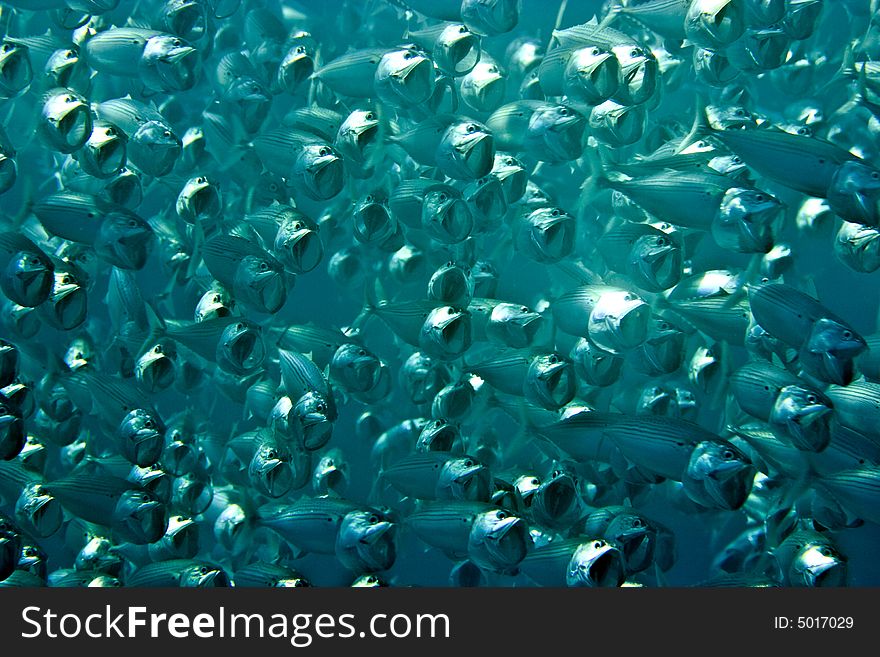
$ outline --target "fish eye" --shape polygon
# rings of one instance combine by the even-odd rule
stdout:
[[[560,107],[559,110],[559,114],[562,116],[566,116],[569,114],[569,110],[568,109],[564,107]]]
[[[301,222],[298,221],[293,224],[294,231],[295,230],[299,230],[303,227]]]
[[[138,222],[133,218],[128,221],[128,227],[133,228],[137,227],[138,226]]]
[[[70,283],[70,276],[66,274],[64,274],[61,280],[62,284],[66,285]]]
[[[630,51],[629,55],[634,58],[639,56],[641,54],[640,53],[639,49],[635,48],[634,48]]]
[[[154,353],[160,354],[163,353],[163,348],[161,344],[157,344],[153,349]]]
[[[267,453],[267,458],[272,459],[276,459],[278,455],[276,450],[274,449],[270,449]]]
[[[513,158],[509,157],[505,159],[505,164],[509,166],[512,166],[516,164],[516,160]]]
[[[871,178],[874,180],[876,180],[880,179],[880,172],[876,171],[873,171],[871,174]]]
[[[667,246],[669,243],[668,238],[660,236],[662,237],[658,237],[656,242],[658,246],[662,247]]]
[[[560,361],[556,354],[551,354],[548,359],[548,362],[552,364],[556,364]],[[554,471],[554,477],[556,473]]]
[[[167,138],[169,138],[171,137],[171,133],[169,130],[165,130],[164,132],[163,130],[163,136]]]
[[[438,196],[438,199],[441,203],[446,201],[448,198],[448,197],[445,193],[441,192]]]
[[[557,208],[556,208],[551,211],[551,216],[552,216],[556,217],[560,215],[560,210]]]
[[[377,515],[373,514],[369,517],[368,522],[372,525],[376,524],[379,522],[379,518]]]
[[[300,45],[295,48],[295,52],[299,54],[301,54],[305,53],[305,47],[301,45]]]
[[[204,566],[199,569],[200,574],[205,575],[209,572],[209,569],[206,567]]]
[[[729,449],[725,449],[722,454],[722,457],[726,460],[730,460],[734,459],[735,455],[733,451]]]
[[[320,403],[316,405],[316,410],[320,412],[324,412],[326,410],[326,406],[324,403]]]
[[[473,460],[469,459],[465,459],[463,462],[464,467],[473,467],[475,464]]]
[[[4,415],[8,413],[8,410],[6,406],[0,405],[0,415]]]
[[[199,184],[203,184],[207,182],[206,178],[204,177],[198,177],[195,181]]]
[[[76,53],[75,52],[71,50],[67,50],[65,53],[65,57],[68,59],[72,59],[76,57]]]
[[[9,44],[8,43],[4,43],[2,46],[2,52],[8,52],[11,48]]]
[[[603,546],[603,542],[601,541],[594,541],[593,546],[594,549],[598,549],[602,547]]]
[[[370,204],[374,202],[374,198],[372,195],[368,195],[364,198],[364,202],[367,204]]]
[[[501,510],[496,513],[496,518],[500,520],[502,520],[508,517],[508,514],[504,511]]]
[[[809,134],[809,130],[808,129],[804,127],[800,127],[796,131],[798,135],[804,136]]]
[[[644,526],[644,522],[639,518],[635,518],[632,522],[632,526],[638,528]]]
[[[264,261],[261,261],[259,265],[259,269],[262,273],[268,271],[269,267],[268,263]]]
[[[155,425],[152,419],[147,419],[144,423],[144,427],[148,429],[152,429]]]
[[[366,351],[363,349],[359,349],[358,351],[358,355],[362,357],[365,356],[366,356]]]
[[[75,102],[75,98],[73,96],[69,95],[64,98],[66,103],[71,103]]]
[[[326,147],[322,147],[319,151],[320,156],[325,156],[330,155],[331,151],[330,148],[325,146]]]
[[[661,330],[668,330],[670,327],[670,325],[666,322],[661,322],[659,326]]]
[[[476,132],[478,128],[475,124],[471,123],[466,126],[466,132],[468,133],[472,133]]]
[[[236,330],[240,331],[244,329],[244,324],[240,323],[237,323],[235,327]]]
[[[593,47],[590,52],[593,56],[597,56],[600,52],[599,48],[597,47]]]
[[[745,116],[745,111],[741,108],[736,108],[733,112],[733,116],[741,117]]]
[[[845,330],[842,334],[843,339],[848,340],[852,338],[852,334],[849,330]]]
[[[816,403],[817,399],[815,395],[807,395],[806,400],[809,404],[813,404]]]
[[[451,315],[455,314],[456,311],[455,310],[453,307],[449,306],[448,308],[447,306],[447,312],[450,316]]]

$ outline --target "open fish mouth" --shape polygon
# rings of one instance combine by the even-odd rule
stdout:
[[[258,277],[255,282],[256,300],[262,310],[269,313],[276,313],[284,304],[287,297],[287,290],[283,275],[281,272],[274,271]]]
[[[174,91],[181,91],[189,89],[195,84],[199,56],[195,48],[188,46],[182,46],[171,50],[167,54],[157,61],[157,69],[164,84]]]
[[[75,148],[84,143],[88,138],[91,133],[92,126],[88,108],[80,103],[76,103],[67,110],[57,123],[58,130],[68,147]]]
[[[71,285],[57,291],[53,294],[52,305],[53,313],[59,324],[65,330],[70,330],[82,324],[87,319],[88,304],[86,291],[77,285]]]
[[[536,491],[531,505],[539,505],[551,519],[558,520],[572,510],[577,498],[575,484],[572,478],[567,475],[563,475],[542,483]]]
[[[499,566],[512,566],[518,564],[525,558],[531,538],[526,524],[520,517],[510,516],[495,524],[491,531],[485,538],[488,551]]]
[[[401,88],[401,93],[409,103],[425,103],[433,93],[435,85],[435,76],[432,62],[425,58],[419,56],[414,58],[408,65],[393,73],[392,77],[397,80]]]
[[[653,557],[654,543],[644,527],[639,532],[620,537],[619,543],[621,544],[625,564],[628,572],[634,573],[643,571],[650,566]]]
[[[491,164],[494,159],[494,142],[492,136],[484,132],[478,132],[471,135],[459,145],[458,150],[466,166],[475,178],[479,177],[483,172],[491,168]]]
[[[313,184],[309,185],[312,192],[317,196],[319,200],[325,200],[334,196],[341,190],[344,180],[343,161],[333,153],[321,157],[315,162],[311,169],[311,176]]]
[[[33,73],[28,55],[23,49],[16,47],[6,48],[10,45],[4,42],[3,50],[0,54],[0,90],[5,90],[10,95],[17,94],[30,84],[33,78]]]
[[[263,487],[269,496],[275,498],[280,497],[286,493],[291,489],[293,482],[293,474],[288,463],[279,459],[269,459],[259,467],[258,474]]]
[[[450,316],[437,326],[435,330],[440,344],[444,349],[450,353],[457,354],[463,353],[470,345],[470,327],[467,315],[453,310]]]
[[[847,564],[830,547],[822,545],[812,545],[799,555],[799,559],[802,564],[802,576],[806,585],[814,587],[840,587],[846,585],[847,571]]]
[[[737,3],[730,2],[711,14],[707,13],[701,16],[701,23],[708,34],[720,45],[726,45],[734,41],[741,35],[743,27],[741,13]]]
[[[466,31],[459,33],[455,39],[447,46],[446,53],[446,58],[452,66],[451,72],[457,75],[464,75],[473,69],[479,61],[481,53],[480,52],[479,43],[471,32]]]
[[[236,363],[242,365],[254,360],[254,356],[257,349],[258,337],[253,331],[245,330],[233,337],[229,344],[229,352],[232,360]]]
[[[431,232],[437,238],[451,244],[459,243],[468,237],[473,229],[473,217],[465,202],[460,199],[452,198],[437,210],[437,228]]]
[[[613,546],[602,541],[597,541],[592,544],[582,544],[576,549],[569,564],[566,576],[566,584],[571,587],[598,587],[603,588],[619,586],[623,582],[624,569],[620,551]]]
[[[598,100],[610,98],[617,90],[620,84],[620,66],[615,56],[611,52],[601,54],[598,59],[589,66],[578,69],[578,76],[584,88],[594,92]]]

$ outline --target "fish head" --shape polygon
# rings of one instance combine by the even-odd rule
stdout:
[[[629,264],[638,275],[639,280],[648,291],[659,291],[671,288],[680,280],[682,274],[683,260],[682,248],[669,235],[658,232],[646,234],[637,238],[630,249],[629,258]]]
[[[494,174],[490,174],[468,184],[463,191],[464,198],[469,206],[473,210],[481,229],[491,230],[500,221],[507,209],[507,202],[502,184]]]
[[[777,428],[798,448],[806,451],[819,452],[827,447],[831,438],[831,422],[833,407],[833,401],[819,391],[798,385],[789,385],[781,389],[773,405],[768,422],[772,428]]]
[[[504,100],[507,84],[506,77],[497,63],[484,53],[477,64],[460,81],[460,94],[463,101],[472,108],[481,112],[491,112],[498,108]]]
[[[135,378],[150,392],[155,392],[168,388],[174,381],[176,373],[176,363],[177,355],[175,343],[171,341],[162,340],[153,345],[139,356],[135,362]]]
[[[156,90],[169,92],[184,91],[193,87],[196,83],[200,64],[200,58],[195,48],[177,35],[159,34],[148,39],[144,48],[139,65],[145,83]]]
[[[694,447],[682,480],[685,492],[689,498],[698,504],[711,508],[734,510],[742,506],[750,493],[756,469],[746,454],[728,441],[702,441]]]
[[[593,45],[578,49],[572,53],[564,72],[564,87],[567,95],[592,105],[600,103],[612,97],[618,90],[621,80],[620,64],[612,51]]]
[[[199,220],[203,221],[215,219],[222,211],[223,205],[218,186],[205,176],[196,176],[186,182],[176,201],[176,209],[179,216],[188,223],[193,224]]]
[[[532,310],[526,306],[505,302],[496,305],[492,310],[486,329],[487,335],[513,348],[524,348],[533,344],[546,323],[543,315]]]
[[[521,6],[521,0],[463,0],[461,7],[461,15],[463,23],[471,32],[483,36],[493,36],[505,33],[514,29],[518,23]]]
[[[148,490],[134,488],[123,492],[116,504],[110,523],[114,532],[122,540],[126,540],[138,545],[142,545],[158,541],[163,535],[167,526],[167,508]]]
[[[0,286],[8,298],[13,302],[25,307],[35,307],[41,304],[49,297],[54,285],[54,265],[45,255],[31,251],[20,251],[10,258],[0,280]]]
[[[502,509],[493,509],[479,513],[473,522],[468,541],[468,553],[472,560],[480,567],[493,572],[512,572],[526,556],[532,545],[532,539],[526,522],[521,518]]]
[[[356,109],[349,114],[341,125],[337,133],[335,144],[345,156],[349,157],[362,164],[369,162],[380,141],[380,123],[377,113],[371,109]]]
[[[312,477],[312,486],[317,494],[327,494],[331,491],[341,495],[349,485],[349,468],[340,450],[334,448],[319,460]]]
[[[830,317],[824,317],[814,321],[810,334],[805,343],[803,350],[811,353],[826,354],[838,359],[851,360],[866,350],[868,346],[864,338],[846,323]],[[846,385],[847,381],[840,385]]]
[[[447,128],[441,140],[437,153],[438,162],[446,174],[455,179],[466,180],[478,179],[488,174],[494,165],[495,147],[493,135],[485,125],[472,121],[457,121]]]
[[[54,51],[48,58],[43,70],[43,77],[48,87],[59,87],[79,89],[85,88],[91,71],[75,46],[70,46]]]
[[[525,192],[528,181],[528,174],[524,163],[513,154],[500,152],[496,152],[491,173],[501,184],[505,199],[508,205],[512,204],[521,199]]]
[[[199,551],[199,526],[193,519],[182,515],[174,515],[169,518],[168,525],[164,535],[159,541],[149,546],[149,554],[156,561],[172,559],[186,559],[194,557]]]
[[[521,507],[524,508],[530,508],[536,494],[540,488],[542,481],[540,477],[530,474],[519,475],[514,481],[513,485]]]
[[[745,28],[745,18],[743,4],[737,0],[696,0],[689,5],[685,21],[685,32],[690,40],[706,47],[722,49],[735,41],[742,35]]]
[[[349,512],[344,517],[338,531],[336,542],[336,555],[344,566],[356,572],[373,572],[386,570],[392,566],[396,558],[396,542],[397,526],[384,514],[374,509],[363,509]]]
[[[291,469],[290,456],[280,445],[270,442],[261,445],[256,451],[248,467],[248,472],[251,482],[264,494],[272,498],[278,498],[286,494],[292,488],[294,475]]]
[[[636,105],[624,105],[612,100],[608,100],[592,108],[588,122],[595,137],[608,145],[617,146],[629,145],[639,140],[643,134],[647,116],[643,107]]]
[[[266,253],[265,255],[248,255],[243,258],[236,269],[233,281],[233,288],[243,300],[249,301],[256,311],[273,314],[283,306],[287,298],[287,284],[281,263]]]
[[[179,586],[184,587],[206,588],[225,587],[230,587],[232,584],[226,572],[220,567],[209,563],[197,562],[187,567],[180,573]]]
[[[558,527],[570,521],[578,509],[580,504],[576,479],[573,473],[561,468],[556,468],[550,475],[542,481],[532,495],[531,506],[532,517],[540,524],[552,527]]]
[[[16,518],[26,527],[32,530],[38,537],[47,537],[53,535],[60,527],[63,520],[63,512],[59,501],[38,483],[31,483],[24,487],[17,500],[15,506]]]
[[[576,392],[577,382],[571,361],[561,354],[555,352],[547,354],[541,354],[532,358],[529,364],[524,385],[525,396],[530,401],[550,410],[557,410],[572,400]]]
[[[436,76],[433,62],[423,53],[414,47],[407,47],[386,52],[379,61],[374,80],[377,97],[390,105],[404,108],[419,105],[426,102],[433,94],[436,82]]]
[[[467,456],[450,459],[442,468],[437,486],[438,492],[442,492],[442,498],[471,501],[486,501],[490,498],[491,476],[488,468],[475,458]]]
[[[233,503],[224,508],[215,521],[213,527],[213,535],[220,545],[226,550],[233,554],[239,554],[251,545],[252,530],[250,521],[241,506]]]
[[[164,447],[165,427],[160,418],[152,411],[145,409],[134,409],[127,414],[117,429],[116,435],[122,454],[133,463],[140,466],[152,465],[156,463]]]
[[[554,103],[546,103],[538,107],[531,115],[525,140],[526,145],[537,141],[541,142],[545,151],[541,157],[553,162],[569,161],[578,158],[583,152],[583,136],[589,121],[584,115],[569,105]]]
[[[345,181],[343,161],[330,144],[315,143],[306,145],[298,157],[294,169],[294,175],[304,183],[306,193],[316,200],[328,200],[340,192]]]
[[[230,324],[224,328],[218,342],[216,358],[218,365],[233,374],[242,375],[251,374],[261,367],[266,355],[266,349],[259,326],[244,319]]]
[[[734,187],[726,191],[712,225],[712,236],[720,246],[739,252],[750,253],[767,253],[773,246],[774,235],[773,225],[784,209],[782,204],[772,196],[759,190]]]
[[[102,572],[112,576],[118,576],[123,566],[123,559],[116,551],[114,544],[108,538],[101,536],[86,536],[87,542],[76,555],[74,566],[77,570],[92,570]]]
[[[307,392],[295,403],[291,412],[299,429],[306,450],[313,451],[320,449],[330,440],[337,415],[336,407],[331,396],[327,396],[317,391],[313,390]]]
[[[610,290],[601,295],[590,313],[588,328],[589,337],[600,348],[613,353],[632,349],[643,343],[647,339],[651,315],[651,308],[636,295],[626,290]]]
[[[465,25],[457,23],[451,23],[442,30],[435,41],[432,53],[435,62],[440,70],[452,76],[459,76],[467,74],[476,66],[481,57],[481,45],[479,36],[470,31]]]
[[[579,544],[573,554],[566,569],[566,584],[570,587],[618,587],[624,582],[626,571],[622,556],[618,548],[602,538]]]
[[[87,291],[84,281],[80,281],[78,276],[69,268],[56,269],[54,273],[54,284],[49,296],[40,309],[43,318],[52,325],[63,330],[70,330],[79,326],[87,319],[88,308]]]
[[[623,358],[619,355],[597,347],[586,338],[580,338],[572,349],[571,356],[577,375],[590,385],[599,386],[607,386],[617,381],[622,370]]]
[[[809,541],[797,551],[789,568],[789,578],[793,586],[820,587],[841,587],[846,585],[848,576],[847,559],[834,546],[829,543]]]
[[[455,308],[447,305],[438,307],[430,311],[421,328],[419,338],[420,346],[425,353],[443,360],[450,360],[462,355],[470,347],[472,339],[471,322],[471,315],[467,310]]]
[[[294,92],[302,82],[309,78],[315,72],[315,50],[313,44],[308,43],[307,39],[303,38],[291,46],[280,62],[277,73],[277,82],[280,87],[289,93]]]
[[[465,307],[469,304],[473,296],[474,284],[470,269],[454,261],[449,261],[438,268],[432,275],[428,284],[428,296],[433,300],[455,306]]]
[[[880,268],[880,230],[869,226],[844,221],[836,236],[835,243],[835,254],[852,269],[858,272],[870,273]]]
[[[97,254],[108,262],[123,269],[138,270],[144,266],[152,246],[154,237],[154,232],[148,223],[132,212],[119,208],[108,212],[101,223],[94,247]]]
[[[781,25],[776,25],[767,27],[750,28],[746,30],[740,47],[744,49],[756,69],[763,71],[780,67],[784,63],[792,45],[792,40]]]
[[[158,121],[150,120],[141,124],[131,136],[129,143],[129,155],[133,145],[142,156],[138,157],[139,166],[145,173],[155,176],[161,176],[169,173],[179,159],[182,149],[182,143],[169,127]]]
[[[528,257],[542,263],[551,263],[556,262],[570,255],[574,248],[576,227],[576,223],[574,217],[559,207],[543,207],[534,210],[527,215],[520,224],[515,239],[516,246]]]
[[[98,178],[108,178],[118,173],[125,167],[127,159],[126,150],[127,139],[122,131],[115,126],[101,121],[96,121],[93,125],[92,132],[84,146],[76,154],[76,158],[85,172]]]
[[[243,77],[232,80],[224,89],[224,98],[238,108],[240,118],[247,132],[257,132],[264,122],[270,109],[272,99],[271,92],[259,81],[250,77]]]
[[[140,174],[135,170],[125,167],[117,174],[109,179],[106,183],[103,190],[103,196],[110,202],[130,209],[137,208],[140,204],[143,198],[143,191]]]
[[[49,556],[44,550],[34,543],[23,542],[20,552],[20,555],[16,569],[29,572],[45,580],[47,573]]]
[[[462,449],[462,440],[461,427],[443,418],[439,418],[425,424],[420,433],[416,443],[416,451],[424,452],[429,451],[436,451],[460,453]]]
[[[737,78],[741,73],[724,54],[713,49],[696,47],[693,53],[693,66],[697,78],[712,86],[719,87],[724,86]]]
[[[172,33],[188,40],[197,41],[205,34],[208,26],[208,18],[205,4],[197,0],[176,0],[172,2],[167,2],[162,6],[160,19],[163,27]]]
[[[653,562],[656,543],[656,531],[651,527],[650,522],[638,513],[628,512],[623,512],[614,517],[608,525],[604,533],[621,550],[625,565],[628,573],[640,572],[647,569]]]
[[[458,191],[447,185],[438,185],[426,191],[422,205],[422,226],[433,238],[446,244],[457,244],[465,240],[471,233],[474,227],[474,218],[470,209]]]
[[[33,71],[29,55],[29,50],[26,46],[13,43],[4,39],[0,43],[0,97],[8,99],[16,96],[26,90],[33,80]]]
[[[660,79],[658,62],[651,51],[635,44],[621,44],[611,48],[618,62],[620,74],[620,81],[617,93],[613,96],[625,104],[637,104],[645,102],[653,96],[658,86]]]
[[[875,227],[880,226],[880,170],[858,160],[850,160],[840,165],[833,177],[827,196],[830,207],[846,221],[853,222]]]
[[[347,390],[354,392],[366,392],[374,388],[378,383],[382,367],[382,363],[377,356],[361,346],[353,343],[343,345],[334,353],[330,363],[330,374],[334,381],[338,382]]]
[[[215,286],[205,292],[200,298],[195,309],[195,321],[199,322],[217,318],[227,317],[231,314],[234,307],[234,301],[226,290]]]

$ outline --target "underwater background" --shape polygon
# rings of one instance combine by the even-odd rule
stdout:
[[[20,0],[0,2],[0,246],[1,258],[0,586],[351,586],[620,586],[877,586],[880,575],[873,548],[880,539],[880,363],[877,344],[880,254],[878,18],[875,0],[416,1]]]

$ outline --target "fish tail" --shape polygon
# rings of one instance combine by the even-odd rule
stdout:
[[[618,0],[608,8],[608,13],[598,24],[596,31],[602,30],[608,27],[616,20],[618,16],[623,10],[623,6]],[[564,7],[564,2],[562,7],[560,9],[560,18]]]
[[[715,132],[709,123],[706,111],[707,101],[705,96],[701,93],[696,93],[694,119],[691,127],[689,131],[681,141],[676,151],[676,155],[680,153],[695,142]]]

